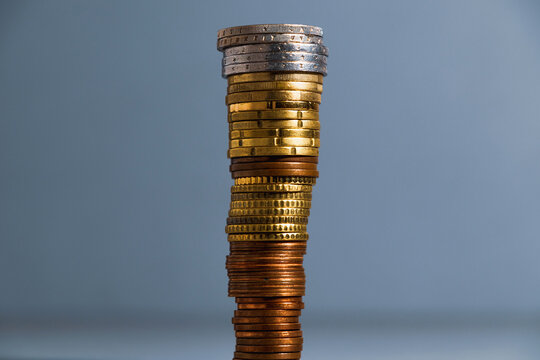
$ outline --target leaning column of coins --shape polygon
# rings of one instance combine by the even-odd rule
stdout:
[[[232,320],[236,336],[234,359],[300,359],[303,341],[299,318],[304,307],[305,281],[303,261],[308,239],[307,226],[312,198],[312,189],[318,176],[317,168],[320,140],[319,106],[321,99],[323,78],[326,74],[327,49],[322,43],[322,29],[314,26],[281,24],[266,24],[234,27],[223,29],[218,32],[217,48],[223,53],[222,74],[228,83],[226,102],[228,108],[230,169],[234,184],[231,189],[231,204],[226,229],[231,250],[225,262],[229,278],[228,295],[236,298],[237,309]]]

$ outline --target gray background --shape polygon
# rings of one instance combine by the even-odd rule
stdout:
[[[483,323],[527,324],[540,316],[540,100],[540,6],[533,1],[316,1],[304,2],[261,2],[245,1],[181,2],[102,1],[86,2],[0,2],[0,318],[9,340],[0,343],[0,353],[26,355],[32,347],[9,331],[23,323],[47,321],[83,324],[141,319],[149,321],[184,323],[194,320],[227,325],[234,303],[226,295],[227,280],[224,265],[228,247],[224,231],[230,184],[226,154],[227,128],[225,104],[226,81],[220,78],[220,55],[215,48],[217,29],[227,26],[255,23],[303,23],[322,26],[331,55],[323,93],[320,171],[309,227],[311,237],[305,266],[309,282],[303,319],[308,324],[349,323],[364,326],[403,321],[414,325],[454,319],[482,319]],[[423,335],[418,338],[418,349],[425,349]],[[232,338],[226,338],[227,352],[232,348]],[[230,326],[221,333],[233,336]],[[501,342],[493,339],[486,350]],[[482,343],[465,337],[465,343]]]

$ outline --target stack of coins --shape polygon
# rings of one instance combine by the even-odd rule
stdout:
[[[232,320],[237,340],[234,359],[300,359],[303,341],[299,317],[304,306],[302,298],[305,294],[305,277],[303,262],[308,240],[307,226],[312,197],[312,188],[318,176],[319,131],[320,127],[318,110],[321,99],[323,77],[326,73],[327,48],[322,45],[322,29],[314,26],[281,24],[266,24],[228,28],[218,31],[218,49],[224,53],[222,74],[229,81],[226,102],[228,107],[230,171],[234,181],[231,191],[231,203],[226,228],[231,250],[226,262],[229,279],[229,296],[236,298],[237,309]]]

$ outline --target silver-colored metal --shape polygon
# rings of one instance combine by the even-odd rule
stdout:
[[[255,25],[250,25],[231,27],[218,30],[218,39],[225,37],[250,34],[279,33],[291,33],[323,36],[323,32],[322,28],[313,26],[296,24],[259,24]]]
[[[228,65],[222,67],[222,76],[225,77],[231,75],[252,72],[279,71],[298,71],[319,73],[326,76],[326,67],[325,63],[315,62],[295,61],[297,62],[260,62],[240,64]]]
[[[222,50],[229,47],[251,44],[278,43],[301,43],[322,44],[322,37],[313,35],[297,34],[256,34],[254,35],[245,35],[222,38],[218,40],[217,45],[218,50]]]
[[[272,52],[268,53],[257,53],[229,56],[224,56],[222,63],[224,66],[236,64],[261,62],[272,62],[295,61],[313,62],[325,64],[327,63],[327,57],[323,55],[298,52]]]
[[[279,43],[275,44],[261,44],[238,46],[228,48],[223,51],[224,56],[229,56],[253,53],[265,52],[300,52],[318,54],[328,56],[328,48],[322,45],[313,44],[291,43]]]

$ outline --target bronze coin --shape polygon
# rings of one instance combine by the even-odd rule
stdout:
[[[255,353],[262,352],[266,353],[285,352],[297,352],[302,351],[302,344],[288,345],[289,344],[283,345],[244,345],[236,344],[236,351],[241,352]]]
[[[301,324],[297,322],[298,323],[291,323],[269,324],[234,324],[234,330],[239,331],[267,331],[300,330],[301,328]]]
[[[234,317],[265,317],[269,316],[286,317],[296,317],[301,315],[301,310],[234,310]]]
[[[268,338],[264,339],[250,338],[236,338],[236,345],[259,346],[282,346],[286,345],[293,346],[303,345],[303,337],[294,337],[292,338]]]
[[[302,330],[296,330],[292,331],[236,331],[236,338],[257,338],[261,339],[274,338],[291,338],[302,337]]]
[[[237,359],[254,360],[291,360],[300,359],[301,355],[301,352],[295,352],[273,353],[253,353],[235,352],[233,360]]]
[[[258,157],[246,157],[232,158],[231,161],[232,164],[242,163],[259,162],[288,162],[292,161],[293,162],[314,163],[318,163],[318,157],[312,156],[262,156]]]
[[[292,303],[264,303],[242,304],[238,304],[237,308],[240,310],[258,310],[256,309],[265,310],[300,310],[304,308],[304,303],[295,303],[291,302]]]
[[[260,324],[264,323],[268,324],[283,323],[298,323],[299,319],[298,317],[232,317],[232,324]]]
[[[307,247],[307,241],[280,242],[251,241],[239,241],[235,242],[232,242],[229,244],[231,251],[236,250],[242,250],[246,249],[250,250],[255,249],[260,249],[271,250],[275,249],[279,250],[288,249],[301,249],[305,250]]]
[[[261,290],[257,291],[253,290],[228,290],[228,297],[240,297],[257,296],[261,297],[292,296],[305,296],[305,289],[298,289],[296,290]]]
[[[258,169],[260,170],[236,171],[231,172],[232,178],[251,177],[279,176],[290,176],[311,177],[315,178],[319,177],[319,172],[314,170],[290,169]]]
[[[289,280],[275,280],[257,279],[249,280],[229,279],[229,284],[237,286],[244,286],[267,285],[275,286],[286,285],[305,285],[306,283],[305,279]]]
[[[232,171],[252,170],[263,169],[298,169],[317,170],[317,164],[313,163],[291,162],[258,162],[256,163],[244,163],[234,164],[230,165],[229,170]]]
[[[238,303],[250,303],[248,304],[255,303],[303,303],[303,301],[302,297],[278,297],[274,298],[260,297],[245,297],[243,298],[239,298],[235,299],[237,304]]]

